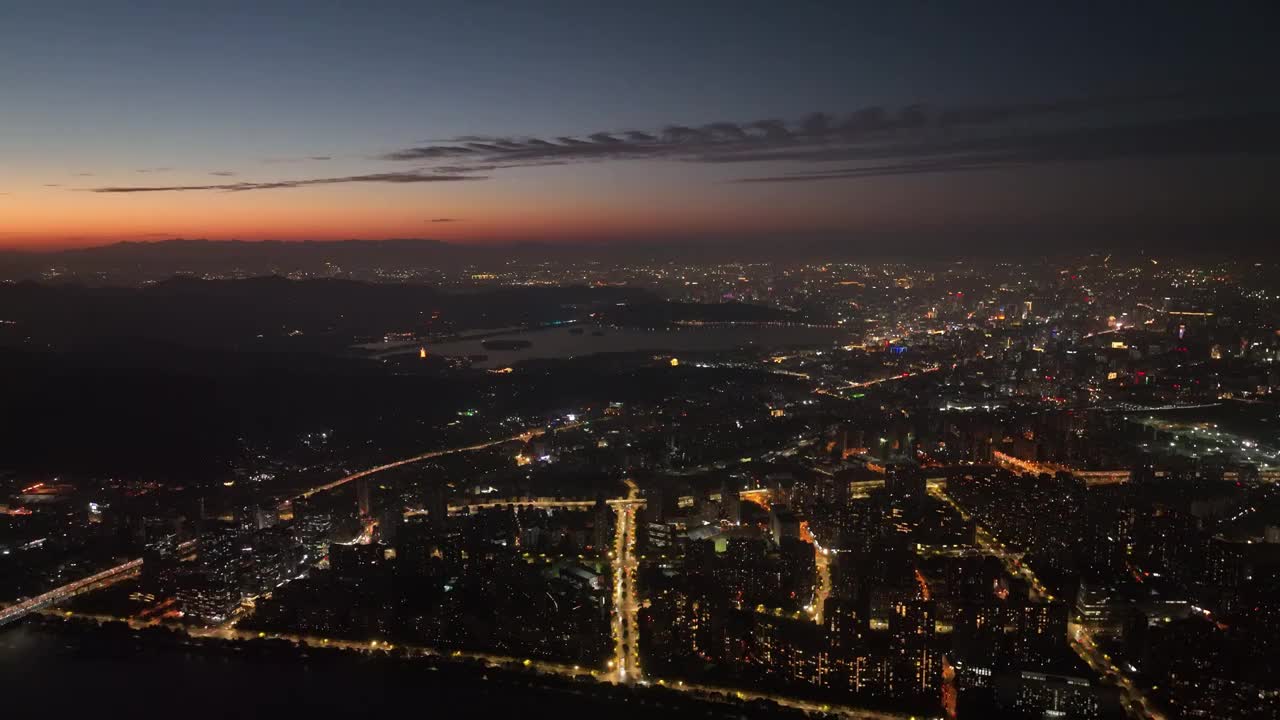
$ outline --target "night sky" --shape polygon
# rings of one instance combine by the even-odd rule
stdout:
[[[166,238],[315,239],[428,237],[463,242],[783,241],[814,237],[856,244],[874,236],[983,238],[983,231],[1059,237],[1066,228],[1122,243],[1192,227],[1208,242],[1234,235],[1265,235],[1280,226],[1273,10],[1259,3],[1060,3],[1056,11],[1041,3],[567,2],[69,2],[0,0],[0,247],[51,248]]]

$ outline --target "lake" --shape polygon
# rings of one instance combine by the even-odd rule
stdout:
[[[599,353],[632,352],[706,353],[744,348],[821,347],[849,341],[850,331],[821,327],[769,325],[725,325],[721,326],[680,326],[656,329],[580,326],[581,334],[562,327],[527,331],[491,336],[483,339],[467,339],[427,344],[426,349],[433,354],[451,356],[487,355],[487,360],[474,362],[475,367],[492,368],[509,366],[525,360],[568,358]],[[530,347],[513,350],[484,348],[483,340],[523,340],[531,343]],[[604,332],[597,336],[592,332]]]

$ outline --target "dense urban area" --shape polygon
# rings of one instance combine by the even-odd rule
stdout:
[[[177,243],[152,267],[127,245],[0,269],[0,355],[7,378],[0,474],[0,655],[42,642],[66,663],[85,658],[219,658],[226,663],[352,667],[485,696],[488,692],[575,711],[739,717],[952,718],[1278,718],[1280,699],[1280,265],[1138,254],[1007,260],[740,262],[542,259],[473,255],[421,266],[352,248],[261,249],[253,260],[211,264],[201,244]]]

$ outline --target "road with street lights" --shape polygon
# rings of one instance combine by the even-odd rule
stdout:
[[[642,679],[639,660],[638,625],[639,604],[636,587],[636,574],[638,563],[635,557],[635,533],[638,487],[628,478],[628,502],[615,504],[616,522],[613,555],[613,593],[614,605],[612,623],[614,650],[610,668],[620,683],[634,683]]]

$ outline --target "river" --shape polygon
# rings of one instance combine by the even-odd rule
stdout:
[[[773,716],[769,710],[704,702],[658,690],[629,689],[592,680],[580,681],[420,659],[406,660],[374,658],[345,651],[311,651],[308,657],[288,646],[275,653],[254,653],[255,644],[217,650],[198,647],[168,646],[128,633],[111,633],[92,626],[66,626],[27,620],[0,629],[0,702],[6,717],[128,717],[229,718],[258,717],[357,718],[398,715],[437,717],[608,717],[623,720],[652,718],[659,712],[668,717],[731,718]]]

